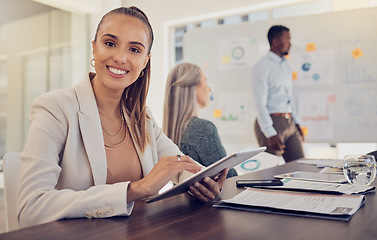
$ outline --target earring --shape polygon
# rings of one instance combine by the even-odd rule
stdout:
[[[90,65],[93,67],[95,67],[95,59],[93,57],[90,62]]]
[[[144,74],[143,70],[142,70],[139,76],[139,78],[143,77],[144,75]]]

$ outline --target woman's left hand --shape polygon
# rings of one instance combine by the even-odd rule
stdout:
[[[204,178],[202,183],[197,182],[191,186],[190,185],[190,190],[191,194],[201,201],[206,202],[214,199],[220,192],[222,188],[227,175],[229,169],[224,169],[218,177],[217,175],[214,179],[207,177]]]

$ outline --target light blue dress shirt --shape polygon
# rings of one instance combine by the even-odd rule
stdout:
[[[258,123],[264,135],[268,138],[277,134],[276,130],[273,127],[273,123],[270,114],[273,113],[291,113],[295,122],[298,123],[297,115],[292,94],[292,70],[285,58],[279,56],[270,50],[266,56],[261,59],[252,69],[252,88],[255,107],[256,107]]]

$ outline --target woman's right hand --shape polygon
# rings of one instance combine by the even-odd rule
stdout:
[[[141,179],[135,182],[131,182],[128,187],[127,198],[127,202],[129,203],[133,201],[157,194],[168,182],[181,172],[185,170],[195,174],[201,170],[202,166],[188,156],[180,156],[178,159],[178,156],[163,156],[157,163],[148,175]]]

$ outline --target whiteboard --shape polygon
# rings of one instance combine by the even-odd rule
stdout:
[[[296,101],[301,124],[306,133],[306,142],[336,143],[341,142],[377,142],[377,29],[374,25],[377,21],[377,7],[359,10],[349,11],[282,19],[276,19],[254,22],[248,22],[235,25],[222,25],[209,28],[191,29],[184,34],[184,47],[183,51],[184,61],[197,64],[202,68],[208,79],[208,83],[212,90],[212,99],[209,107],[202,110],[198,116],[210,120],[217,126],[221,138],[224,144],[255,144],[254,124],[256,116],[252,95],[251,70],[252,66],[269,51],[267,32],[272,25],[282,24],[290,28],[292,46],[288,60],[293,70],[294,97]]]

